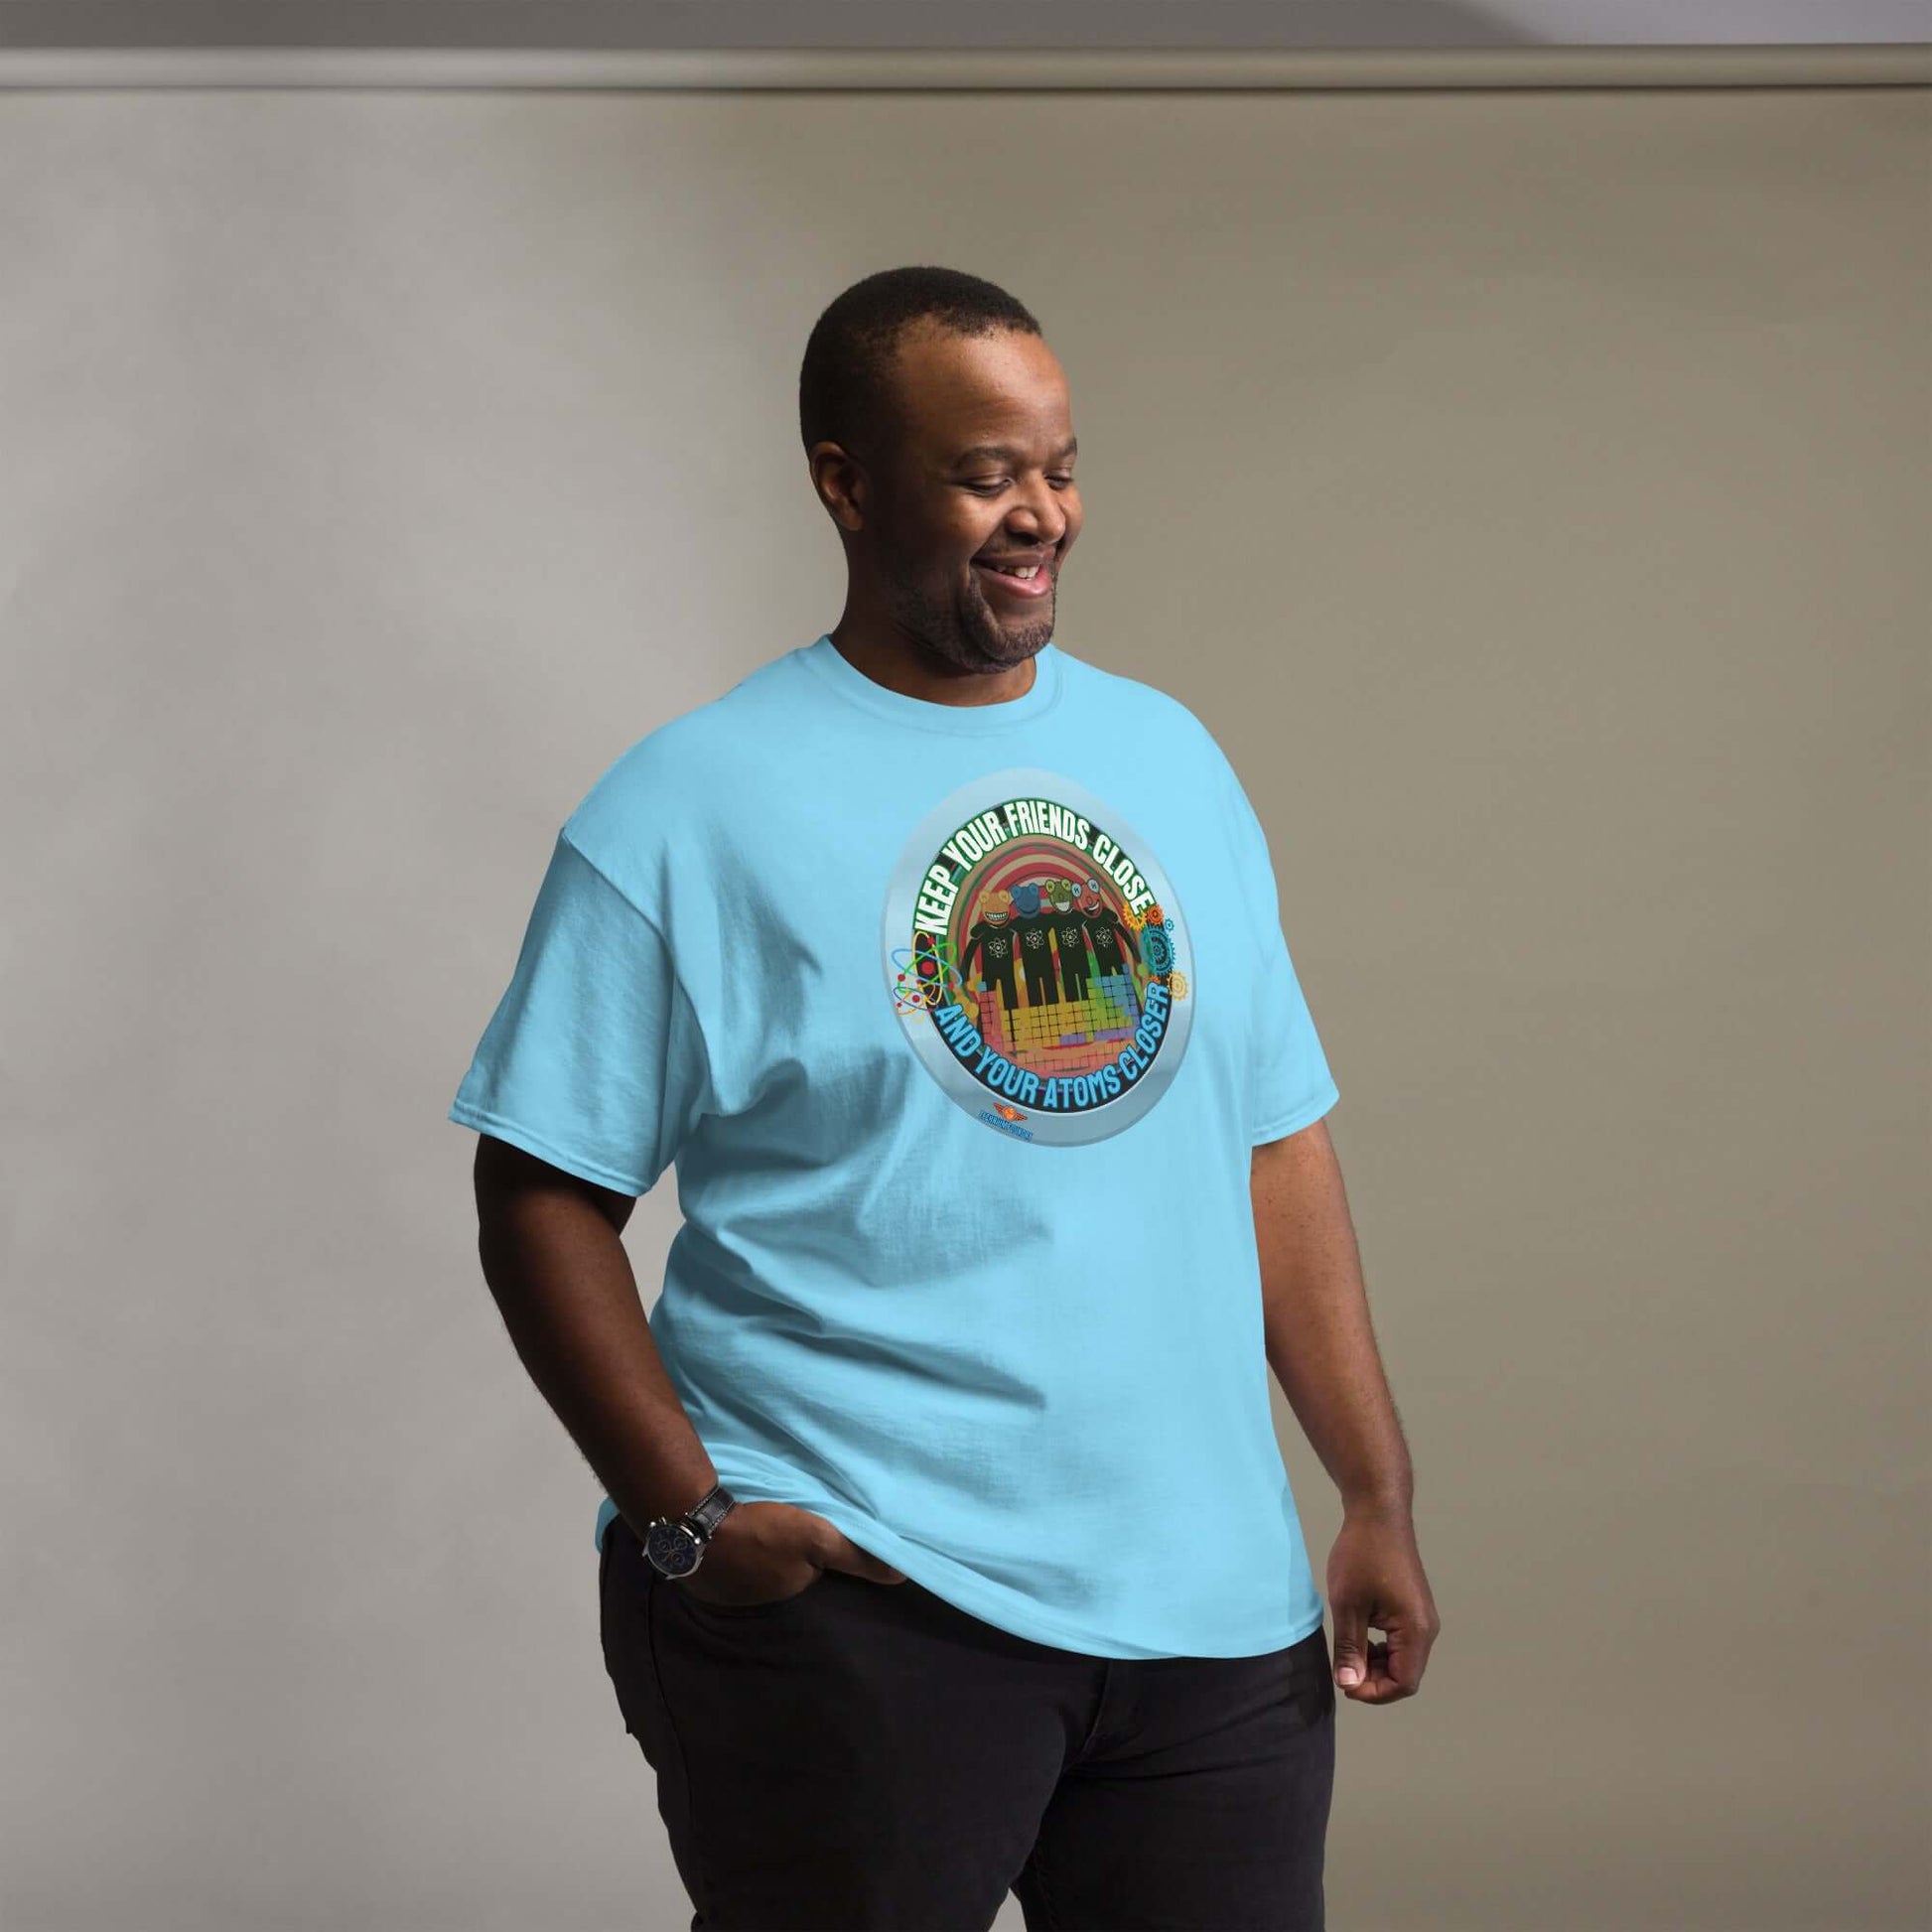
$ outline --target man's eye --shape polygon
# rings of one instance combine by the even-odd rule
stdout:
[[[965,485],[977,493],[990,493],[1006,487],[1004,481],[990,483],[973,483]],[[1050,478],[1048,481],[1058,486],[1066,486],[1074,483],[1074,478],[1070,477]]]

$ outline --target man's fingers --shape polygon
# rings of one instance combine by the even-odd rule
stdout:
[[[1336,1683],[1346,1687],[1362,1683],[1364,1676],[1367,1641],[1367,1621],[1364,1613],[1344,1605],[1332,1605],[1334,1620],[1333,1659]]]
[[[905,1582],[905,1574],[858,1545],[840,1532],[838,1536],[839,1567],[875,1582],[891,1584]]]
[[[1356,1701],[1375,1704],[1392,1702],[1417,1694],[1419,1674],[1405,1661],[1399,1646],[1372,1640],[1367,1649],[1366,1677],[1348,1693]]]

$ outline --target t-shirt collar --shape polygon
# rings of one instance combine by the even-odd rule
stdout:
[[[1031,724],[1050,710],[1060,697],[1063,673],[1060,653],[1050,641],[1035,654],[1034,683],[1022,697],[979,705],[955,705],[911,696],[880,684],[849,662],[826,633],[796,653],[833,693],[883,719],[915,728],[960,735],[998,734]]]

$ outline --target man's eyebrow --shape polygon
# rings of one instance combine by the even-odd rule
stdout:
[[[957,468],[969,462],[987,458],[1014,458],[1022,453],[1010,446],[993,444],[982,444],[969,447],[954,458],[950,467]],[[1054,454],[1057,460],[1077,455],[1078,446],[1077,437],[1072,437]]]

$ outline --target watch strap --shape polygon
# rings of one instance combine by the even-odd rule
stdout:
[[[724,1518],[736,1504],[736,1500],[722,1483],[717,1483],[699,1503],[683,1513],[684,1520],[690,1523],[707,1542]]]

